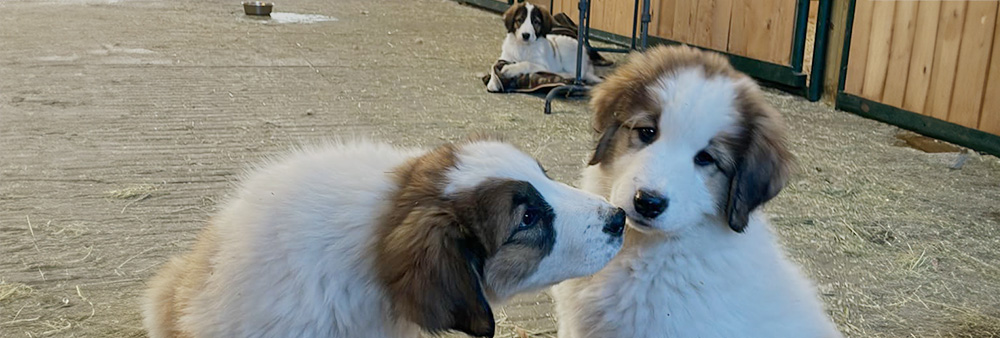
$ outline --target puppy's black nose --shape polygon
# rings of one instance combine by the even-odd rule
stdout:
[[[643,190],[639,190],[634,197],[634,208],[639,214],[649,219],[653,219],[660,215],[668,206],[668,199],[665,197],[658,194]]]
[[[530,33],[522,33],[522,35],[521,35],[524,40],[528,40],[530,37]]]
[[[603,228],[603,232],[604,232],[613,236],[618,236],[622,235],[625,224],[626,218],[626,214],[622,208],[618,208],[614,214],[610,217],[608,221]]]

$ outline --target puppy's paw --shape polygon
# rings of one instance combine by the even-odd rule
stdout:
[[[508,66],[503,68],[499,71],[501,77],[508,78],[512,78],[517,76],[520,75],[520,72],[516,67]]]
[[[490,77],[489,81],[486,86],[488,92],[495,93],[503,92],[503,86],[501,82],[498,77],[494,74],[491,74]]]

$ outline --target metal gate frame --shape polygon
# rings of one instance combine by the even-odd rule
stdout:
[[[837,109],[853,113],[860,116],[890,124],[934,138],[946,141],[996,156],[1000,156],[1000,136],[931,117],[871,100],[845,92],[845,85],[850,53],[850,47],[857,0],[850,0],[847,15],[845,35],[840,68],[840,78],[835,103]]]
[[[762,81],[766,84],[806,98],[811,101],[818,101],[822,95],[829,25],[832,0],[818,0],[817,25],[815,34],[811,75],[802,72],[807,30],[810,0],[796,0],[796,20],[793,32],[791,66],[783,65],[720,51],[712,50],[727,56],[736,69]],[[626,47],[632,43],[631,37],[624,36],[592,28],[590,32],[593,39]],[[454,0],[460,3],[467,4],[492,11],[502,13],[512,4],[514,0],[507,0],[507,3],[495,0]],[[650,35],[648,41],[651,46],[660,44],[677,45],[683,43]],[[693,46],[707,51],[712,49]]]

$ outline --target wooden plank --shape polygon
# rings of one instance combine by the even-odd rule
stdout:
[[[776,3],[771,1],[750,0],[754,3],[749,6],[749,11],[738,13],[746,17],[744,24],[744,28],[747,32],[747,44],[745,52],[741,55],[760,60],[771,61],[772,48],[771,39],[775,35],[777,15],[776,8]]]
[[[913,46],[910,57],[910,61],[903,104],[903,108],[910,111],[924,114],[927,92],[930,84],[931,72],[940,15],[941,1],[919,1],[918,10],[915,26]]]
[[[697,10],[696,1],[690,0],[677,0],[674,11],[673,32],[674,40],[690,44],[694,44],[695,15]]]
[[[768,61],[784,65],[791,65],[791,54],[796,18],[796,10],[797,0],[768,0],[774,2],[772,9],[774,13],[772,17],[774,21],[771,24],[771,35],[768,39],[770,45],[768,57]]]
[[[661,0],[658,14],[654,14],[656,25],[658,28],[658,37],[660,37],[673,40],[673,25],[675,8],[677,0]],[[687,0],[679,0],[683,2]]]
[[[872,10],[874,6],[874,2],[870,0],[856,0],[854,20],[851,37],[848,66],[845,82],[845,92],[860,96],[864,81],[864,75],[867,63],[868,50],[872,20]]]
[[[717,4],[717,0],[699,0],[696,5],[694,20],[694,30],[692,42],[693,44],[704,47],[708,47],[710,40],[712,26],[712,22],[714,9]]]
[[[650,0],[650,8],[651,20],[648,26],[648,34],[651,36],[659,36],[659,27],[658,23],[659,15],[659,9],[661,5],[661,0]],[[640,18],[641,20],[641,13]]]
[[[916,19],[919,1],[903,1],[897,3],[895,10],[891,43],[887,70],[881,102],[897,107],[901,107],[904,99],[910,62],[910,58],[912,54]]]
[[[598,29],[607,31],[608,29],[604,23],[606,19],[605,13],[605,9],[608,1],[593,1],[589,2],[590,6],[590,15],[591,28]]]
[[[848,0],[832,0],[831,21],[828,44],[826,51],[826,59],[827,61],[824,73],[824,89],[823,100],[829,104],[835,104],[837,93],[840,87],[841,79],[841,73],[843,50],[845,42],[847,17],[850,1]]]
[[[731,17],[730,31],[729,35],[730,37],[727,50],[730,53],[738,55],[746,55],[747,51],[749,36],[750,33],[747,28],[748,14],[753,0],[733,0],[733,14]]]
[[[635,14],[635,0],[618,0],[617,2],[615,18],[616,18],[615,24],[619,29],[620,35],[631,37],[632,34],[633,14]],[[636,26],[637,35],[639,27]]]
[[[567,13],[579,26],[579,20],[579,8],[577,0],[563,0],[563,8],[564,8],[563,12]]]
[[[624,36],[631,36],[631,21],[629,18],[632,12],[632,6],[634,2],[629,0],[617,0],[615,1],[608,1],[609,3],[611,12],[606,14],[609,18],[611,27],[613,27],[612,32]],[[623,13],[628,12],[628,15]]]
[[[604,2],[604,25],[606,31],[621,35],[621,28],[618,24],[619,17],[618,10],[619,5],[624,2],[629,0],[614,0],[612,1],[596,1],[593,3],[600,2]]]
[[[716,6],[713,8],[711,32],[707,47],[720,51],[725,51],[728,43],[729,37],[733,0],[716,0]]]
[[[931,81],[924,110],[929,114],[925,114],[941,120],[947,120],[953,86],[957,64],[965,16],[966,1],[944,1],[941,6],[940,21],[937,34],[934,59],[932,66]]]
[[[955,84],[949,109],[948,121],[970,128],[977,128],[985,87],[985,83],[991,52],[997,12],[997,1],[970,1],[968,5],[957,69],[955,73]],[[997,91],[994,95],[1000,95]]]
[[[983,106],[980,113],[980,119],[978,129],[996,135],[1000,135],[1000,94],[1000,60],[1000,18],[995,23],[995,27],[993,41],[993,46],[986,87],[985,92],[986,94],[983,101]],[[998,16],[1000,16],[1000,9],[998,9]]]
[[[720,51],[725,51],[728,43],[733,2],[733,0],[702,0],[697,3],[695,22],[694,44]]]
[[[871,29],[871,35],[868,49],[867,64],[864,76],[864,81],[862,91],[862,97],[881,102],[885,82],[889,59],[890,47],[890,43],[893,33],[893,20],[896,1],[877,1],[874,6],[873,11],[873,21]]]

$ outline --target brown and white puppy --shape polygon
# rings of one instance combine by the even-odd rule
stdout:
[[[562,35],[550,35],[554,19],[546,8],[526,2],[519,2],[510,7],[503,16],[507,34],[502,45],[502,51],[499,60],[509,63],[502,68],[499,75],[491,70],[491,77],[487,84],[487,91],[498,92],[503,90],[502,79],[508,79],[521,75],[542,72],[553,73],[565,78],[576,78],[578,41],[574,38]],[[583,79],[590,84],[600,83],[602,79],[595,74],[593,65],[588,54],[584,53],[581,60]]]
[[[417,337],[421,329],[434,333],[451,330],[489,338],[495,332],[491,306],[521,292],[541,289],[563,280],[591,274],[603,267],[621,247],[625,213],[599,197],[549,179],[537,161],[509,144],[488,139],[478,139],[426,151],[365,142],[332,145],[298,152],[258,170],[244,181],[237,196],[226,204],[203,232],[191,252],[169,262],[150,283],[144,306],[144,323],[151,337]]]
[[[826,338],[841,337],[818,300],[811,282],[783,255],[759,207],[779,193],[788,180],[792,158],[785,145],[785,131],[779,113],[766,103],[755,81],[733,69],[723,56],[686,47],[658,47],[637,55],[592,91],[591,107],[600,139],[583,178],[583,189],[605,196],[629,214],[624,248],[606,268],[591,277],[569,280],[553,288],[560,324],[559,337],[663,337]]]

